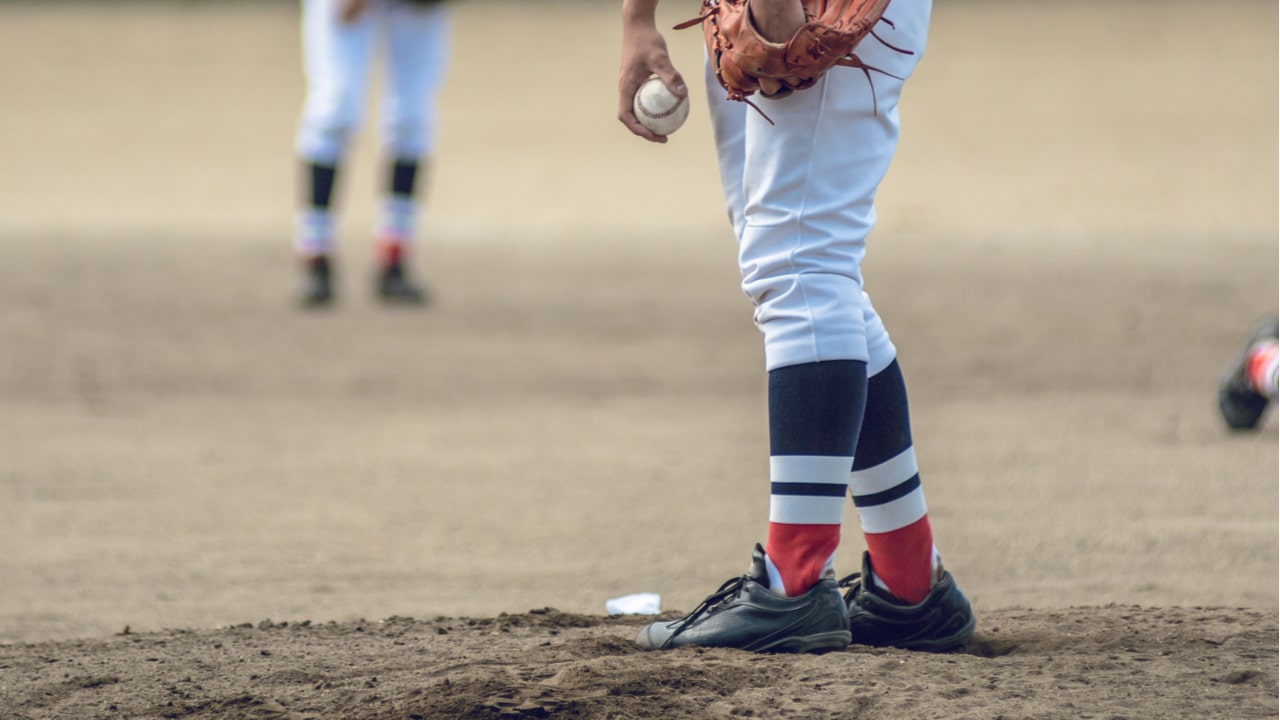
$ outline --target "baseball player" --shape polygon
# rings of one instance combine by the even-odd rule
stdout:
[[[681,621],[652,623],[636,639],[643,648],[663,649],[686,645],[731,647],[755,651],[828,651],[853,643],[941,651],[964,645],[975,627],[972,609],[936,551],[913,447],[905,385],[894,346],[864,287],[861,265],[866,239],[875,223],[874,196],[893,155],[899,132],[898,100],[904,83],[924,51],[932,0],[894,0],[874,33],[856,46],[859,59],[876,71],[837,66],[792,90],[785,83],[763,82],[750,104],[727,99],[718,70],[727,77],[728,50],[708,53],[706,86],[726,207],[738,242],[742,287],[754,303],[756,322],[764,337],[770,443],[770,513],[765,546],[756,545],[748,573],[729,581]],[[619,86],[619,119],[632,133],[654,142],[666,141],[644,128],[631,111],[637,85],[656,73],[676,95],[688,95],[681,74],[672,66],[664,39],[654,23],[657,0],[623,0],[624,29]],[[768,42],[784,43],[809,21],[810,0],[749,0],[749,21]],[[846,492],[851,494],[867,542],[861,572],[836,583],[833,557],[840,540]],[[741,0],[719,0],[702,6],[725,28],[733,27],[724,14]]]
[[[1219,386],[1219,408],[1226,425],[1233,430],[1253,430],[1258,427],[1267,408],[1277,397],[1277,375],[1280,368],[1280,320],[1273,316],[1259,322],[1241,352],[1224,374]]]
[[[378,257],[377,294],[387,302],[422,303],[426,298],[425,288],[409,274],[409,258],[417,227],[417,193],[435,144],[436,96],[444,77],[448,57],[449,17],[441,0],[302,0],[304,65],[308,88],[296,139],[296,151],[301,161],[302,206],[297,217],[295,245],[304,267],[301,300],[305,306],[322,306],[334,299],[334,188],[349,142],[362,122],[367,83],[376,47],[384,48],[386,74],[380,106],[381,139],[386,159],[385,187],[375,244]]]

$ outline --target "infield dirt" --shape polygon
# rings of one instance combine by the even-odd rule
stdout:
[[[293,127],[302,98],[296,4],[3,3],[0,9],[0,522],[0,719],[57,718],[1272,718],[1278,713],[1277,421],[1252,434],[1228,434],[1216,413],[1216,381],[1257,318],[1277,309],[1277,6],[1266,3],[940,2],[927,54],[904,99],[900,155],[881,191],[866,284],[893,333],[912,395],[916,445],[939,547],[980,616],[968,651],[941,656],[862,648],[805,658],[703,650],[642,654],[630,642],[645,617],[606,617],[606,598],[658,591],[668,614],[688,609],[745,566],[767,518],[767,452],[761,344],[738,281],[702,102],[666,148],[631,139],[613,117],[619,22],[613,2],[457,2],[454,63],[442,101],[441,142],[419,261],[439,300],[424,311],[378,307],[367,278],[378,166],[374,136],[364,133],[344,181],[339,305],[311,314],[292,305]],[[699,100],[700,39],[695,31],[667,37]],[[852,571],[863,545],[850,510],[838,569]],[[667,0],[663,21],[684,20],[695,9]],[[564,93],[534,92],[534,78],[551,78]]]

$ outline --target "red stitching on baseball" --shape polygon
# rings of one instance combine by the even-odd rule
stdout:
[[[678,97],[676,103],[668,110],[659,114],[653,114],[643,103],[640,103],[640,108],[643,114],[647,117],[657,119],[668,117],[675,113],[680,108],[682,103]]]

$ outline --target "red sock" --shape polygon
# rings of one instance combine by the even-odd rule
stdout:
[[[389,266],[397,264],[402,261],[404,254],[404,244],[400,242],[385,240],[379,243],[377,249],[377,253],[379,260],[383,266]]]
[[[1275,397],[1275,367],[1280,346],[1273,342],[1256,345],[1250,352],[1246,362],[1246,377],[1253,388],[1260,394],[1266,397]]]
[[[769,522],[765,552],[782,578],[784,588],[773,588],[791,596],[797,596],[807,591],[818,582],[829,560],[839,545],[840,537],[840,525],[814,524],[792,524]]]
[[[916,604],[924,600],[931,588],[932,574],[933,539],[927,515],[912,523],[892,532],[865,535],[865,541],[875,576],[880,579],[894,596],[910,604]]]

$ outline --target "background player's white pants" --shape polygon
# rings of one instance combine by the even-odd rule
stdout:
[[[778,100],[751,97],[774,122],[773,126],[744,103],[729,101],[708,65],[706,82],[726,203],[738,242],[743,288],[756,306],[755,320],[765,337],[767,370],[824,360],[849,359],[867,361],[869,374],[875,375],[892,361],[896,352],[862,285],[860,265],[865,253],[865,241],[875,222],[874,196],[895,151],[899,129],[897,105],[904,81],[872,71],[870,84],[861,70],[835,67],[813,87]],[[907,79],[925,50],[932,0],[894,0],[885,16],[897,29],[881,22],[875,32],[893,45],[913,52],[909,55],[897,52],[868,36],[856,51],[866,64]]]
[[[374,0],[357,21],[345,25],[337,18],[337,0],[303,0],[303,53],[308,89],[296,142],[297,154],[314,163],[335,164],[340,160],[347,142],[363,121],[368,84],[375,48],[385,48],[385,77],[379,111],[382,146],[388,157],[413,159],[433,154],[436,130],[436,95],[443,80],[448,59],[449,19],[445,3],[420,7],[396,0]]]

